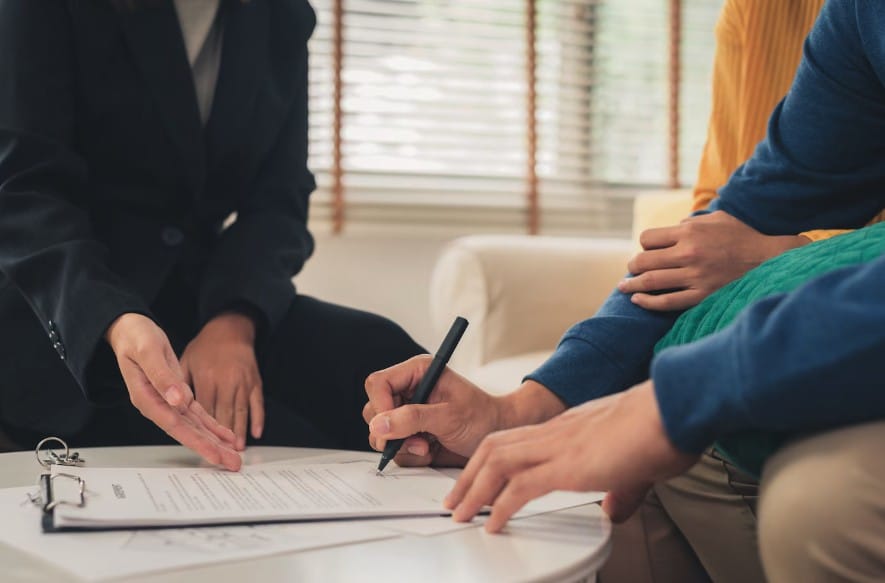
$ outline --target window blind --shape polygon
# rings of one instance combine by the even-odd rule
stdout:
[[[310,166],[319,180],[311,210],[314,221],[334,222],[337,168],[343,197],[345,224],[387,223],[458,227],[464,230],[526,230],[531,222],[530,194],[537,190],[537,216],[543,231],[587,232],[624,229],[630,224],[623,201],[639,187],[663,186],[667,179],[667,0],[313,0],[319,23],[310,44]],[[695,112],[703,112],[709,97],[709,73],[716,11],[707,0],[686,0],[686,21],[691,27],[681,51],[686,69],[682,94]],[[706,124],[706,113],[692,114],[703,119],[680,130],[680,159],[686,160],[681,177],[691,182]],[[335,164],[335,76],[340,80],[340,163]],[[335,7],[340,5],[340,68],[336,67]]]

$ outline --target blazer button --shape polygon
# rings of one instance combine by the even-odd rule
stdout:
[[[55,321],[49,320],[47,325],[50,332],[55,332],[57,329]]]
[[[66,356],[66,352],[64,346],[61,342],[58,341],[54,342],[53,347],[56,351],[61,359],[62,360],[64,360]]]
[[[165,227],[161,233],[161,239],[167,246],[174,247],[180,245],[184,240],[184,233],[179,229],[175,227]]]

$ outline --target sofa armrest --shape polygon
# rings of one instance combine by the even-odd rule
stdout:
[[[466,317],[471,324],[452,360],[452,366],[466,374],[491,361],[531,352],[554,349],[560,337],[572,324],[592,316],[626,271],[626,263],[631,255],[632,243],[625,239],[531,237],[527,236],[488,235],[462,237],[451,242],[443,250],[432,275],[430,297],[431,315],[435,330],[442,335],[457,314]]]

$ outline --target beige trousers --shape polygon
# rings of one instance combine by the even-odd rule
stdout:
[[[803,583],[854,581],[885,581],[885,421],[844,428],[797,440],[777,453],[766,465],[760,487],[750,477],[710,452],[689,472],[666,483],[656,485],[639,511],[627,522],[614,528],[612,557],[599,575],[600,583],[742,582]]]

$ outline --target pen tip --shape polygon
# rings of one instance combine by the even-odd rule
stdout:
[[[384,457],[382,456],[377,469],[377,475],[381,475],[383,471],[388,464],[390,460],[390,458]]]

